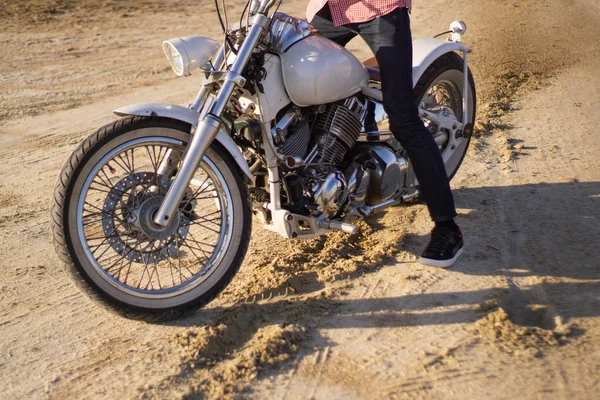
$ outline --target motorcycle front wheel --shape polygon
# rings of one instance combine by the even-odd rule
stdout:
[[[174,319],[194,311],[211,301],[225,288],[238,270],[248,247],[251,231],[251,217],[246,186],[241,172],[228,152],[216,142],[211,145],[198,168],[172,221],[167,228],[156,227],[152,219],[173,180],[190,137],[191,125],[176,120],[153,117],[132,117],[119,120],[101,128],[85,139],[73,153],[61,171],[56,187],[52,207],[52,228],[55,248],[64,265],[66,272],[83,292],[109,309],[129,318],[150,321]]]
[[[460,137],[453,137],[447,132],[440,131],[434,123],[425,119],[425,124],[432,133],[440,149],[449,179],[452,179],[458,170],[465,156],[470,143],[472,127],[475,121],[476,109],[476,93],[474,81],[469,69],[468,74],[467,113],[467,121],[462,121],[463,115],[463,105],[464,61],[457,53],[447,53],[435,60],[424,73],[415,86],[414,92],[418,107],[433,112],[443,112],[446,116],[471,127],[469,131],[464,131]]]

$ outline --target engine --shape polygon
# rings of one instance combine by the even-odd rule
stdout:
[[[289,124],[285,139],[279,136],[279,141],[283,142],[278,150],[282,154],[292,157],[303,157],[306,153],[311,136],[310,128],[308,123],[304,117],[295,113],[296,119]],[[278,135],[282,134],[281,129],[278,134]]]
[[[341,162],[347,151],[353,147],[359,137],[362,125],[360,118],[360,114],[362,107],[354,97],[343,104],[331,104],[327,106],[325,112],[318,114],[313,125],[313,131],[316,137],[316,145],[313,151],[307,159],[308,163],[330,164],[336,166]],[[354,111],[349,106],[354,105]]]
[[[279,153],[287,156],[303,158],[305,163],[329,165],[334,166],[340,163],[348,150],[353,147],[360,134],[362,126],[361,120],[362,104],[354,97],[345,101],[316,107],[305,115],[300,109],[293,109],[287,112],[279,121],[274,129],[273,134]],[[309,144],[313,144],[311,152],[307,155]]]
[[[274,141],[280,154],[299,160],[303,166],[293,168],[284,178],[286,188],[288,208],[295,213],[317,215],[323,214],[329,218],[339,214],[348,204],[355,205],[378,202],[396,192],[399,184],[403,184],[403,172],[406,162],[397,158],[394,152],[384,146],[362,145],[356,146],[363,124],[361,117],[363,113],[363,105],[357,98],[353,97],[343,101],[303,110],[293,109],[287,112],[279,121],[273,131]],[[351,149],[352,158],[347,157]]]

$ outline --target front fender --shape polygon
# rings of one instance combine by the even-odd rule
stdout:
[[[182,106],[166,103],[141,103],[122,107],[113,111],[116,115],[123,116],[154,116],[171,118],[185,122],[195,127],[198,123],[199,115],[196,111],[190,109]],[[245,158],[240,150],[231,137],[225,132],[221,130],[216,136],[216,140],[227,150],[250,181],[252,180],[252,175],[250,171]]]
[[[413,84],[416,85],[423,74],[430,65],[438,58],[444,54],[457,51],[462,52],[470,52],[469,48],[460,43],[431,38],[425,38],[413,41]]]

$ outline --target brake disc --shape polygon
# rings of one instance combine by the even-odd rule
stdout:
[[[153,223],[152,218],[154,214],[159,207],[171,183],[170,179],[165,176],[144,172],[140,172],[128,176],[119,181],[108,193],[103,205],[102,227],[108,244],[122,257],[140,263],[158,262],[178,254],[180,246],[185,242],[189,229],[189,224],[181,224],[188,218],[181,218],[179,210],[166,228],[160,227]],[[188,187],[184,200],[191,197],[191,191]],[[186,209],[193,207],[193,202],[188,202]]]

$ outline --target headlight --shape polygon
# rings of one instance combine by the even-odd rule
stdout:
[[[216,41],[208,37],[196,36],[177,38],[171,39],[163,42],[163,49],[167,58],[169,61],[174,72],[179,76],[186,76],[190,75],[193,69],[204,66],[216,53],[220,46]]]

